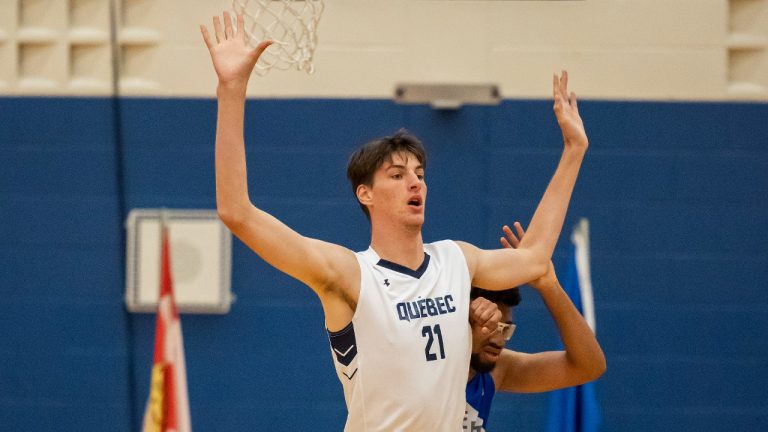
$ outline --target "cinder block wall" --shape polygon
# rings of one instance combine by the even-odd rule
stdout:
[[[591,148],[574,196],[566,227],[582,216],[590,219],[599,336],[608,357],[609,369],[598,385],[607,431],[646,430],[756,430],[765,425],[767,346],[762,335],[768,323],[766,228],[767,151],[766,104],[586,102],[581,108],[590,133]],[[0,430],[135,430],[148,391],[153,329],[153,317],[123,312],[122,209],[147,207],[214,208],[213,145],[215,106],[213,100],[121,100],[122,152],[117,157],[109,99],[1,99],[0,149],[7,166],[0,174],[2,200],[0,298],[0,386]],[[430,151],[427,239],[456,238],[493,248],[501,225],[517,219],[528,221],[555,165],[561,145],[548,101],[508,101],[495,108],[467,107],[457,112],[436,112],[427,107],[403,107],[384,101],[328,100],[257,101],[248,105],[250,184],[253,200],[303,234],[361,249],[367,245],[368,227],[349,191],[343,175],[347,154],[356,144],[406,125],[425,140]],[[272,424],[277,430],[339,430],[344,414],[343,397],[330,360],[320,307],[310,290],[267,266],[237,241],[234,245],[233,288],[239,300],[226,316],[183,316],[194,425],[202,430],[248,430]],[[555,332],[536,294],[527,289],[512,347],[531,351],[555,348]],[[495,407],[494,424],[539,430],[546,415],[546,396],[500,397]],[[564,234],[555,261],[561,264],[568,245]]]

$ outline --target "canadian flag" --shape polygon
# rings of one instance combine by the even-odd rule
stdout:
[[[191,432],[191,426],[181,325],[173,294],[168,231],[166,224],[161,223],[161,242],[160,289],[156,319],[156,330],[153,363],[149,398],[144,417],[142,432]]]

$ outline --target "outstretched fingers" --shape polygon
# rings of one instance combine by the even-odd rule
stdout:
[[[515,228],[517,232],[517,236],[521,241],[525,233],[525,231],[522,226],[520,222],[516,221],[514,224]]]
[[[513,247],[508,240],[504,237],[500,237],[500,242],[503,248],[513,248]]]
[[[240,38],[241,40],[245,42],[246,40],[244,17],[242,13],[238,13],[236,21],[237,21],[236,36]]]
[[[563,70],[563,75],[553,74],[553,90],[554,108],[557,110],[562,108],[568,104],[567,85],[567,75]]]
[[[568,96],[568,73],[565,69],[561,71],[560,86],[560,93],[563,98],[567,100]]]
[[[217,42],[220,43],[225,39],[220,17],[218,15],[213,17],[213,21],[214,33],[216,37]]]
[[[560,80],[557,74],[553,74],[553,98],[556,104],[559,100],[560,96],[559,91],[560,84]]]
[[[517,248],[519,246],[520,240],[506,224],[501,228],[505,235],[505,237],[501,237],[505,240],[501,243],[504,245],[504,243],[510,245],[505,247]]]
[[[224,25],[224,30],[225,38],[228,39],[232,39],[234,35],[231,16],[230,16],[229,12],[225,11],[224,13],[223,11]]]
[[[506,237],[501,237],[500,240],[501,243],[504,248],[518,248],[523,237],[525,232],[520,223],[516,221],[513,225],[515,228],[516,233],[514,233],[510,227],[506,225],[503,226],[502,229]]]
[[[205,44],[209,51],[212,49],[213,43],[211,39],[211,37],[207,29],[204,25],[200,25],[200,30]]]
[[[237,28],[233,28],[232,18],[229,12],[225,11],[223,14],[223,26],[222,23],[222,19],[217,15],[212,18],[213,25],[213,29],[216,40],[216,43],[221,43],[227,40],[237,37],[241,37],[245,41],[244,21],[242,13],[237,15]],[[201,24],[200,29],[204,40],[209,50],[215,45],[207,28]]]
[[[268,46],[272,44],[271,40],[262,41],[252,48],[248,44],[243,15],[237,14],[236,20],[231,12],[226,11],[219,15],[214,16],[212,20],[213,26],[212,30],[203,25],[199,26],[202,36],[211,56],[212,62],[220,83],[234,83],[239,84],[246,83],[258,60]]]
[[[576,96],[575,92],[571,92],[569,102],[571,106],[575,111],[578,115],[578,105]]]
[[[555,105],[555,110],[559,107],[571,107],[578,115],[578,109],[576,96],[574,92],[568,92],[568,72],[564,69],[559,77],[556,73],[553,76],[553,94]]]

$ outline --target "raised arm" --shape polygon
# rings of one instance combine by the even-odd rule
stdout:
[[[325,294],[354,288],[343,284],[347,281],[353,281],[355,272],[359,272],[352,252],[339,246],[313,239],[303,237],[272,216],[254,206],[250,200],[248,192],[244,136],[244,114],[247,84],[252,71],[259,57],[272,41],[262,41],[254,50],[247,45],[242,15],[237,17],[237,24],[234,29],[229,13],[224,12],[223,21],[217,16],[213,18],[214,35],[210,34],[206,27],[201,25],[200,30],[211,57],[218,79],[217,93],[218,107],[215,153],[216,189],[217,210],[221,219],[234,234],[271,265],[312,287],[323,301]],[[329,311],[324,300],[327,317]],[[351,275],[342,280],[341,275]]]
[[[555,274],[554,267],[551,262],[545,275],[529,284],[540,294],[557,327],[564,346],[564,351],[553,351],[530,354],[503,349],[494,374],[497,389],[510,392],[543,392],[581,384],[598,378],[606,370],[606,361],[601,348],[592,331],[561,286]],[[507,227],[503,228],[508,239],[502,238],[502,244],[508,248],[519,247],[520,243],[517,236],[524,239],[527,235],[519,223],[515,223],[516,235]]]
[[[579,112],[575,93],[568,93],[568,74],[564,70],[561,76],[553,75],[553,88],[554,110],[564,140],[564,149],[557,168],[535,212],[526,235],[518,249],[481,250],[465,244],[461,244],[473,275],[473,285],[490,290],[500,290],[520,285],[543,275],[547,270],[548,264],[560,234],[571,196],[581,164],[588,146],[588,140]]]
[[[225,11],[223,24],[217,15],[213,20],[215,38],[211,36],[205,26],[200,26],[202,35],[211,57],[215,71],[218,77],[217,96],[218,104],[215,153],[216,191],[217,207],[220,217],[231,229],[240,226],[253,210],[248,194],[246,160],[243,134],[244,130],[244,114],[247,84],[253,68],[263,51],[272,43],[268,40],[262,42],[254,49],[250,49],[246,43],[242,17],[238,15],[236,32],[232,30],[231,16]]]

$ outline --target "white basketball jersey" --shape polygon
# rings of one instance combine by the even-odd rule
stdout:
[[[451,240],[424,245],[425,255],[423,264],[415,271],[391,262],[380,259],[373,249],[356,253],[361,270],[361,282],[359,300],[351,323],[343,330],[329,334],[337,374],[343,386],[348,413],[345,431],[412,431],[423,432],[444,431],[461,432],[465,408],[465,392],[471,348],[471,332],[468,321],[470,277],[465,257],[459,247]]]

